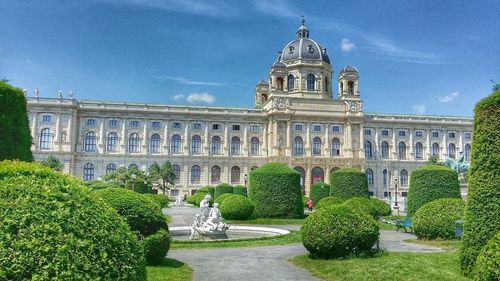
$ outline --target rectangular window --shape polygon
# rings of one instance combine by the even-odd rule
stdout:
[[[406,132],[401,130],[401,131],[398,132],[398,134],[401,138],[402,137],[406,136]]]
[[[303,129],[303,125],[301,124],[295,124],[294,126],[294,130],[297,131],[302,131]]]
[[[96,119],[87,119],[87,123],[86,121],[87,126],[96,126]]]
[[[449,132],[448,135],[449,138],[455,138],[455,133],[453,132]]]
[[[389,136],[389,131],[387,130],[382,130],[381,132],[382,136]]]
[[[321,125],[314,125],[313,127],[313,131],[316,132],[321,132]]]
[[[201,123],[193,123],[192,125],[192,129],[195,130],[200,130],[201,128]]]
[[[181,129],[181,123],[179,122],[173,122],[172,127],[174,129]]]
[[[384,192],[384,197],[391,197],[391,192]]]
[[[257,125],[250,125],[250,131],[253,132],[258,132],[259,130],[259,126]]]
[[[220,129],[220,124],[212,124],[212,130],[217,131]]]
[[[421,131],[416,131],[415,133],[416,137],[422,137],[423,136],[423,132]]]
[[[333,126],[332,129],[333,133],[340,133],[340,126]]]
[[[464,135],[465,139],[471,139],[471,133],[469,132],[465,132]]]
[[[232,130],[235,131],[240,131],[240,125],[232,125]]]
[[[373,191],[369,191],[369,196],[374,196],[374,192]]]
[[[432,137],[434,138],[438,138],[439,136],[439,132],[432,132]]]
[[[364,131],[364,135],[370,136],[371,134],[371,130],[369,129],[365,129]]]
[[[51,123],[52,121],[52,116],[50,115],[43,115],[42,118],[43,123]]]
[[[407,192],[402,192],[402,196],[405,197],[407,197]]]
[[[171,189],[170,192],[170,196],[178,196],[179,194],[179,190],[173,189]]]
[[[160,122],[154,121],[156,122],[152,122],[152,128],[157,128],[155,129],[160,128],[161,124]]]
[[[136,128],[139,127],[140,124],[139,121],[132,121],[131,120],[130,125],[132,128]]]
[[[109,120],[108,126],[111,127],[117,127],[118,123],[117,120]]]

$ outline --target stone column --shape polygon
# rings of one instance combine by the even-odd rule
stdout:
[[[394,127],[392,130],[392,159],[398,159],[397,155],[398,153],[397,145],[396,140],[396,130]]]
[[[462,134],[463,136],[463,131],[459,131],[458,134],[459,132],[459,148],[458,152],[460,151],[464,151],[463,141]],[[457,156],[459,155],[457,152]]]
[[[148,154],[148,126],[149,120],[145,120],[144,122],[143,129],[142,149],[142,154]]]
[[[121,149],[120,153],[124,154],[128,152],[126,148],[127,140],[127,135],[126,137],[127,132],[126,127],[127,120],[125,119],[123,119],[122,122],[122,127],[120,141],[120,145]]]
[[[442,155],[443,155],[442,159],[446,159],[444,158],[447,157],[448,148],[447,145],[447,139],[446,134],[447,134],[446,130],[443,130],[442,147],[443,147],[442,150]]]
[[[248,157],[249,153],[248,152],[248,125],[249,124],[245,123],[242,125],[244,126],[243,143],[242,155],[245,157]]]
[[[411,129],[409,129],[410,138],[409,143],[410,141],[409,146],[409,159],[411,160],[415,160],[414,154],[414,150],[413,135],[413,130]]]
[[[306,131],[305,148],[305,155],[306,157],[310,157],[312,156],[311,145],[311,136],[310,127],[311,127],[309,122],[307,123],[306,124]]]
[[[286,151],[285,155],[287,156],[291,156],[292,155],[291,134],[291,129],[292,123],[291,121],[287,121],[287,125],[286,142]]]
[[[54,150],[60,150],[60,146],[61,134],[61,123],[60,125],[61,119],[61,115],[62,114],[58,113],[56,119],[55,133],[54,144],[57,144]]]
[[[189,121],[186,121],[184,129],[184,142],[183,144],[184,150],[182,154],[185,155],[190,155],[190,151],[189,146],[190,142],[189,135],[189,125],[190,125]]]
[[[104,119],[100,119],[99,135],[99,139],[98,144],[99,146],[103,146],[104,142]]]
[[[364,156],[364,129],[363,124],[360,124],[360,128],[359,143],[360,150],[357,152],[359,153],[358,156],[359,158],[363,158]],[[373,151],[373,150],[375,146],[373,144],[372,146],[372,157],[373,159],[375,154],[376,156],[376,151]]]
[[[305,172],[304,185],[306,193],[309,194],[311,185],[311,167],[308,163],[305,168]]]
[[[344,131],[345,141],[343,148],[345,152],[344,154],[347,158],[351,158],[353,157],[352,152],[351,130],[351,124],[349,123],[347,123]]]
[[[263,152],[261,156],[267,156],[268,147],[267,132],[267,124],[269,123],[267,123],[263,125],[263,136],[262,134],[263,145],[262,152]]]
[[[426,147],[427,145],[426,149],[427,157],[429,158],[431,155],[431,147],[430,138],[431,130],[427,129],[426,132]]]
[[[169,141],[168,126],[168,122],[165,122],[164,128],[164,132],[163,134],[164,140],[163,145],[165,154],[169,155]]]
[[[324,151],[324,156],[327,157],[331,156],[329,152],[330,150],[330,141],[329,130],[329,126],[330,125],[326,124],[324,126],[324,136],[325,140]]]
[[[224,136],[223,151],[223,155],[229,155],[229,137],[228,128],[229,124],[227,123],[225,123]]]
[[[375,132],[374,138],[375,136],[375,142],[374,146],[375,150],[374,157],[375,155],[375,159],[382,159],[381,154],[380,147],[379,138],[378,134],[379,130],[378,128],[374,128]]]

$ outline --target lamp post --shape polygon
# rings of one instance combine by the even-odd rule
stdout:
[[[398,179],[396,178],[394,179],[395,195],[395,202],[394,209],[397,209],[398,215],[399,215],[398,197],[398,191],[397,193],[398,183]]]
[[[248,177],[246,173],[243,178],[244,180],[245,189],[247,187]]]

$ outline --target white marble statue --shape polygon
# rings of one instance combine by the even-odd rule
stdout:
[[[176,206],[182,206],[184,203],[182,198],[181,195],[177,195],[175,203]]]
[[[207,194],[200,203],[200,213],[195,215],[195,218],[192,225],[190,238],[191,240],[208,238],[209,239],[227,239],[226,230],[230,227],[224,223],[219,208],[219,204],[215,203],[213,207],[210,210],[209,203],[210,205],[211,196]]]
[[[200,203],[200,212],[202,216],[203,220],[204,222],[208,216],[210,211],[210,207],[209,207],[211,199],[211,197],[210,195],[206,195],[202,201]]]

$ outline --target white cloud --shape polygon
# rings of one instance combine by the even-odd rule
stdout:
[[[254,8],[258,11],[264,14],[270,15],[274,17],[294,18],[298,20],[300,15],[296,8],[289,2],[281,0],[254,0]]]
[[[426,110],[426,106],[422,104],[414,104],[412,107],[413,112],[417,114],[425,114]]]
[[[347,38],[343,38],[340,44],[342,51],[347,52],[349,52],[355,49],[356,48],[355,44],[348,39]]]
[[[201,92],[203,93],[193,93],[188,95],[186,99],[186,101],[190,102],[191,103],[206,103],[211,104],[215,101],[215,97],[205,92]]]
[[[184,94],[177,94],[175,95],[170,99],[177,100],[184,98]]]
[[[217,82],[200,81],[187,79],[182,77],[162,76],[153,76],[152,78],[156,80],[164,81],[165,80],[170,80],[175,82],[179,84],[188,85],[208,86],[226,86],[225,84]]]
[[[451,102],[460,95],[459,94],[458,92],[454,92],[452,93],[451,93],[447,95],[440,97],[438,99],[440,102],[445,103]]]

